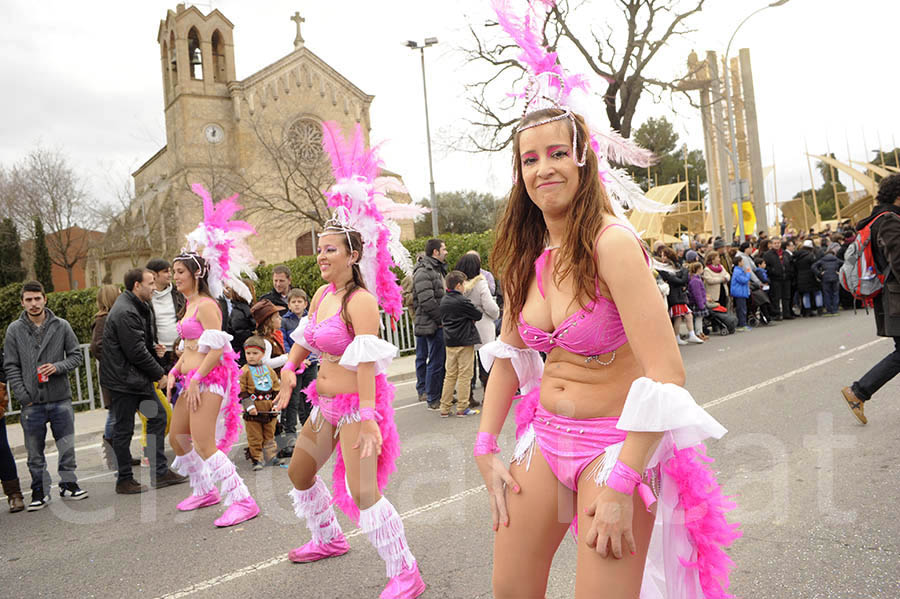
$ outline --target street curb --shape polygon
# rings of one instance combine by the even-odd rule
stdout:
[[[74,434],[74,443],[76,447],[87,442],[100,442],[103,437],[103,431],[91,431],[87,432]],[[388,377],[388,381],[395,384],[404,382],[415,379],[415,371],[396,374]],[[12,453],[15,458],[23,457],[28,454],[23,443],[22,445],[10,446]],[[51,435],[48,431],[45,449],[45,454],[56,450],[55,442]],[[136,421],[135,431],[139,436],[141,429],[140,421]],[[7,426],[17,426],[15,423]],[[96,408],[102,410],[106,408]]]

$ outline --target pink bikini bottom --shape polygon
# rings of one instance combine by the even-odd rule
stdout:
[[[536,441],[546,461],[554,474],[560,482],[573,491],[577,491],[577,483],[584,469],[610,446],[625,440],[626,432],[615,428],[619,418],[613,417],[582,419],[574,419],[551,413],[538,403],[532,423]]]

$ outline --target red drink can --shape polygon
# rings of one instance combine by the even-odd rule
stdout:
[[[40,383],[45,383],[49,381],[49,377],[50,376],[42,374],[39,370],[37,373],[38,381]]]

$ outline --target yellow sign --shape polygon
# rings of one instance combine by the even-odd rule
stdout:
[[[746,235],[755,234],[756,230],[756,218],[754,208],[752,202],[746,200],[743,204],[743,213],[744,231]],[[732,204],[732,217],[735,223],[737,223],[737,206]],[[737,224],[735,224],[735,229],[737,229]]]

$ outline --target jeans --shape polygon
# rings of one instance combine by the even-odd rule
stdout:
[[[51,479],[46,467],[46,460],[44,454],[47,424],[49,423],[58,451],[58,474],[62,483],[77,483],[75,472],[76,466],[74,442],[74,411],[70,399],[47,403],[33,403],[22,407],[20,419],[23,428],[25,444],[27,452],[27,465],[32,478],[31,486],[32,492],[49,490]]]
[[[813,300],[815,304],[815,308],[821,308],[823,305],[823,301],[822,292],[818,290],[814,292],[806,292],[802,294],[802,307],[808,310],[812,308]]]
[[[416,336],[416,365],[417,391],[419,395],[425,394],[429,403],[433,404],[440,401],[444,376],[445,348],[442,328],[438,328],[434,334],[429,336]]]
[[[297,376],[297,383],[293,390],[290,401],[282,412],[281,421],[284,433],[277,438],[279,451],[285,447],[292,447],[296,444],[298,420],[301,427],[305,423],[309,416],[311,408],[303,391],[317,376],[318,364],[312,364],[306,368],[303,373]]]
[[[733,297],[735,309],[738,320],[738,327],[747,327],[747,303],[748,299],[740,297]]]
[[[166,413],[150,383],[145,393],[124,393],[110,390],[111,406],[115,419],[112,441],[117,463],[117,481],[133,479],[130,445],[134,432],[134,414],[139,410],[147,420],[147,446],[145,450],[155,477],[165,474],[168,470],[167,459],[164,452],[165,444],[165,433],[167,420]]]
[[[859,380],[853,383],[852,388],[853,393],[862,401],[867,401],[884,385],[900,372],[900,337],[893,337],[895,347],[894,351],[889,354],[874,366]]]
[[[6,419],[5,416],[0,419],[0,480],[5,481],[18,480],[18,475],[14,457],[9,446],[7,436]]]
[[[824,299],[824,303],[826,310],[829,314],[834,314],[838,312],[839,300],[839,281],[830,282],[826,281],[822,283]]]
[[[115,413],[111,405],[107,413],[107,417],[104,429],[104,439],[111,441],[113,437],[115,422]]]

